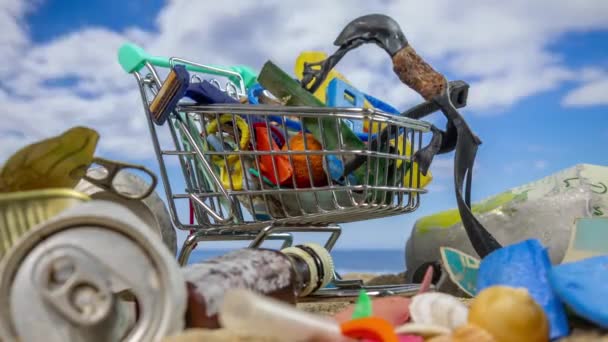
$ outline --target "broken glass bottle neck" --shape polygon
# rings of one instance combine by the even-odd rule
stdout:
[[[232,288],[245,288],[253,291],[288,303],[295,304],[298,298],[309,294],[326,285],[332,280],[325,275],[333,273],[333,264],[329,258],[329,253],[321,247],[308,247],[305,245],[290,247],[281,251],[266,249],[240,249],[200,263],[185,266],[182,270],[187,283],[188,291],[188,309],[186,315],[187,327],[219,328],[219,323],[217,315],[225,292]]]

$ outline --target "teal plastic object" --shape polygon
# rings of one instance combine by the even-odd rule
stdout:
[[[353,311],[352,318],[353,320],[361,318],[365,318],[373,316],[372,302],[369,296],[365,290],[360,290],[358,298]]]
[[[144,49],[133,43],[126,43],[119,48],[118,53],[118,61],[125,72],[130,73],[137,72],[143,68],[146,62],[158,67],[171,68],[170,59],[165,57],[153,56],[147,53]],[[227,70],[240,74],[243,79],[246,88],[253,86],[257,81],[257,73],[247,66],[242,65],[234,66],[221,66],[212,64],[208,67]],[[224,76],[228,77],[233,83],[239,85],[239,79],[234,76],[228,76],[223,72],[207,68],[203,68],[191,65],[186,65],[187,70],[195,72],[200,72],[208,74]]]
[[[447,247],[440,247],[440,253],[443,267],[448,274],[450,278],[459,288],[473,298],[477,292],[477,281],[479,266],[479,260],[458,250]]]

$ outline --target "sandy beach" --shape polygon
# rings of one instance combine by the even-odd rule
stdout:
[[[223,329],[214,330],[196,329],[189,329],[179,335],[166,338],[163,342],[199,342],[203,341],[216,342],[273,342],[278,340],[272,338],[245,336]],[[573,330],[570,336],[557,340],[560,342],[589,342],[593,341],[604,342],[608,342],[608,331],[603,331],[583,321],[577,320],[573,322]],[[302,310],[312,313],[329,317],[345,308],[350,304],[354,303],[354,299],[341,301],[337,300],[314,302],[298,303],[297,307]],[[373,284],[377,285],[386,284],[394,284],[400,279],[404,279],[402,274],[385,274],[381,275],[361,273],[350,273],[343,276],[344,279],[361,279],[367,284]],[[469,298],[459,298],[463,303],[468,305],[472,299]]]

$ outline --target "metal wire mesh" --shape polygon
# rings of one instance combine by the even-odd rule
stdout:
[[[149,119],[149,104],[159,86],[158,74],[153,73],[144,79],[136,73],[161,170],[161,174],[175,223],[178,228],[187,230],[198,229],[217,230],[221,232],[244,231],[265,227],[269,224],[287,226],[317,225],[322,226],[384,217],[411,212],[419,206],[420,194],[426,192],[420,185],[421,175],[417,167],[413,167],[412,156],[421,147],[423,134],[429,131],[429,125],[423,122],[387,114],[379,111],[359,108],[299,107],[272,105],[205,105],[183,104],[178,106],[165,125],[170,132],[174,148],[161,148],[157,128]],[[184,187],[171,185],[176,180],[168,176],[165,159],[169,157],[178,158],[184,179]],[[191,200],[195,223],[185,223],[180,220],[175,202],[180,200]],[[343,125],[368,127],[366,143],[345,135]],[[237,99],[244,94],[236,86],[227,87]]]

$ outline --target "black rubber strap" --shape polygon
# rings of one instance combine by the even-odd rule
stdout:
[[[419,150],[415,153],[413,157],[413,161],[418,163],[420,172],[426,176],[435,155],[438,154],[442,147],[444,132],[440,130],[432,124],[431,128],[432,134],[432,138],[429,144],[425,147]]]
[[[448,120],[450,124],[454,126],[456,133],[456,141],[454,163],[454,180],[457,204],[464,228],[477,254],[482,258],[493,251],[502,247],[498,242],[483,226],[476,218],[471,211],[471,197],[472,175],[474,163],[478,147],[481,143],[478,137],[474,135],[460,114],[453,105],[447,95],[450,89],[446,89],[446,93],[433,99],[437,104]],[[464,199],[463,196],[463,185],[464,187]]]
[[[478,255],[482,258],[493,251],[502,247],[474,216],[471,210],[471,199],[472,171],[478,147],[481,143],[478,137],[474,135],[456,108],[465,107],[468,94],[468,83],[461,81],[448,82],[443,93],[431,101],[427,101],[404,112],[400,115],[415,119],[420,119],[440,109],[448,120],[445,132],[434,126],[430,127],[433,134],[430,144],[415,153],[413,159],[418,162],[421,173],[426,175],[435,155],[447,153],[455,150],[454,165],[454,180],[457,204],[464,228],[471,243]],[[314,77],[315,83],[307,89],[313,93],[327,76],[330,70],[337,64],[347,51],[363,43],[356,41],[353,46],[341,47],[339,51],[320,63],[312,63],[306,66],[302,83],[305,87]],[[363,164],[366,158],[359,156],[345,166],[345,175]],[[371,148],[388,137],[388,131],[384,129],[369,144]],[[312,69],[312,65],[322,65],[321,73]]]

